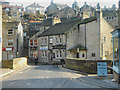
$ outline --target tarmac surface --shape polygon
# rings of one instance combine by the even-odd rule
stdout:
[[[11,71],[10,69],[11,75],[9,72],[9,75],[5,74],[2,77],[2,88],[99,88],[110,88],[112,90],[114,87],[116,90],[118,89],[120,85],[115,82],[112,82],[113,77],[112,75],[108,75],[108,76],[104,78],[100,78],[96,75],[85,75],[79,72],[72,70],[71,70],[64,68],[63,69],[61,65],[41,65],[35,66],[36,65],[31,65],[26,67],[23,69]],[[5,72],[4,69],[3,71]],[[6,71],[7,73],[7,70]]]

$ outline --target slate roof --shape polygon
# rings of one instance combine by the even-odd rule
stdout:
[[[38,37],[46,36],[55,35],[63,34],[69,30],[75,25],[79,22],[81,21],[79,20],[75,20],[73,21],[62,23],[55,24],[55,25],[51,27],[46,31],[39,35]]]
[[[24,9],[22,6],[18,6],[8,5],[3,5],[2,8],[7,8],[5,7],[9,8],[13,8],[12,7]]]
[[[105,10],[101,11],[103,12],[103,17],[111,16],[116,17],[117,17],[117,12],[112,10]]]
[[[62,23],[67,22],[78,19],[82,20],[81,19],[80,17],[72,17],[70,18],[62,18],[60,19]]]
[[[44,7],[38,4],[34,3],[30,5],[25,8],[30,7],[37,7],[35,8],[39,7],[44,8]]]
[[[33,20],[29,21],[29,23],[30,25],[41,24],[41,26],[52,26],[52,18],[49,18],[45,20],[40,20],[42,21],[38,20],[40,21],[35,21]]]
[[[81,10],[85,7],[90,8],[90,6],[86,4],[87,5],[83,5],[80,9]],[[95,11],[95,8],[91,7],[91,10],[94,11]]]
[[[92,17],[90,18],[85,19],[82,21],[80,21],[80,19],[73,20],[68,22],[60,23],[56,24],[48,29],[44,32],[37,37],[40,37],[45,36],[58,35],[63,34],[67,32],[74,26],[78,24],[85,24],[91,22],[95,20],[97,20],[97,18],[96,17]]]
[[[44,20],[41,25],[46,26],[52,26],[52,18],[47,18],[49,19]]]
[[[53,3],[50,5],[55,5],[55,6],[63,8],[67,7],[67,4],[63,4]]]
[[[72,51],[77,50],[78,47],[80,51],[81,50],[87,50],[87,48],[81,44],[77,44],[79,45],[75,45],[75,46],[68,49],[68,51]]]

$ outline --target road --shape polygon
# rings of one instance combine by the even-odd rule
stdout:
[[[59,68],[57,65],[43,65],[35,66],[31,65],[24,69],[16,72],[8,76],[3,78],[2,81],[2,88],[100,88],[96,86],[91,84],[86,83],[80,80],[79,81],[79,77],[84,77],[84,75],[78,74],[74,72],[70,71],[72,70],[63,69]]]

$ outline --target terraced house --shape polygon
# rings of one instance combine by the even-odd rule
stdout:
[[[19,6],[16,5],[16,6],[8,4],[10,3],[5,1],[5,0],[0,0],[0,3],[2,6],[3,18],[7,19],[8,20],[9,20],[9,16],[10,17],[15,20],[18,20],[22,18],[20,17],[24,15],[24,10],[23,5]]]
[[[2,41],[2,60],[10,60],[17,57],[21,57],[22,56],[23,44],[23,30],[21,22],[13,21],[7,22],[3,20],[2,24],[3,23],[2,29],[3,27],[2,32],[2,36],[3,34]]]
[[[44,63],[50,63],[48,64],[56,63],[60,63],[61,58],[62,59],[65,59],[66,57],[66,46],[67,42],[66,39],[67,41],[66,35],[65,33],[71,29],[71,27],[72,29],[75,24],[76,26],[76,22],[77,23],[81,20],[73,20],[75,21],[70,21],[68,22],[55,24],[55,25],[49,28],[49,29],[38,36],[38,42],[39,62]]]
[[[36,22],[30,23],[31,26],[29,31],[28,34],[30,36],[29,43],[29,58],[30,62],[35,62],[33,61],[36,56],[38,56],[38,53],[39,55],[37,48],[38,50],[38,36],[45,31],[57,23],[60,23],[61,22],[59,18],[49,18],[47,19],[42,22]]]
[[[84,19],[83,17],[81,18],[82,20],[71,30],[67,32],[67,57],[72,58],[88,59],[95,60],[105,59],[106,60],[112,60],[113,57],[112,52],[112,44],[111,40],[112,36],[110,32],[114,30],[114,28],[104,19],[102,15],[102,11],[100,10],[99,10],[94,13],[96,13],[96,17],[92,17]]]

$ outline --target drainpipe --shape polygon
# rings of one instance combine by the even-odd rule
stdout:
[[[85,25],[85,48],[87,47],[87,43],[86,40],[87,42],[86,38],[87,40],[86,33],[87,33],[86,30],[86,23]],[[86,60],[87,58],[87,50],[86,52]]]
[[[65,43],[66,46],[65,51],[65,58],[67,55],[67,34],[63,34],[65,35],[66,42]]]

